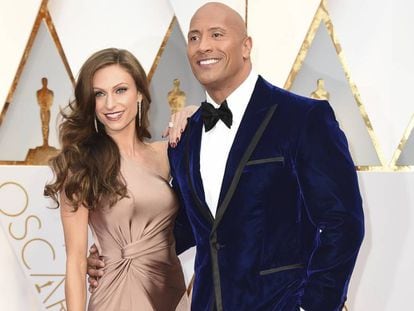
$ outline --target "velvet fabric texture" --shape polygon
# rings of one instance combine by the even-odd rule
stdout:
[[[299,306],[308,311],[340,311],[345,301],[349,282],[364,233],[364,225],[362,205],[355,168],[348,149],[347,141],[337,122],[328,102],[301,97],[271,85],[259,77],[237,133],[227,160],[216,216],[212,216],[206,204],[200,170],[200,148],[202,129],[201,112],[197,111],[191,119],[178,147],[168,150],[174,187],[181,201],[181,208],[176,220],[175,231],[177,252],[180,253],[196,244],[195,279],[193,287],[192,310],[249,310],[269,310],[286,311],[299,310]]]

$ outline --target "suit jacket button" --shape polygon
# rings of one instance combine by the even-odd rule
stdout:
[[[213,244],[213,247],[217,250],[219,250],[225,246],[217,242]]]

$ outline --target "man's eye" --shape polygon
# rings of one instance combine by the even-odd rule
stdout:
[[[215,38],[222,37],[222,34],[220,33],[214,33],[211,35]]]
[[[199,37],[194,35],[195,36],[190,36],[189,39],[189,41],[194,41],[198,40]]]
[[[122,88],[118,88],[116,91],[117,94],[121,94],[127,91],[127,88],[125,87],[120,87]]]
[[[100,97],[104,96],[104,93],[100,91],[96,91],[95,93],[95,97]]]

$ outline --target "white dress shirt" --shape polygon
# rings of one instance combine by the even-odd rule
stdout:
[[[200,169],[205,195],[206,202],[210,209],[213,217],[215,217],[224,173],[228,156],[236,134],[245,111],[254,89],[258,75],[251,71],[249,75],[243,83],[227,97],[227,105],[232,112],[233,120],[230,130],[220,119],[217,123],[210,131],[205,132],[204,126],[202,134],[200,156]],[[207,101],[217,108],[219,108],[219,104],[215,103],[207,93]]]

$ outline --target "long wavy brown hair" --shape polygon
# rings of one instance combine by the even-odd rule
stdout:
[[[59,136],[62,149],[58,155],[50,160],[49,164],[55,175],[55,180],[44,187],[44,195],[50,197],[59,205],[58,193],[63,192],[75,212],[81,204],[89,209],[99,208],[103,199],[108,200],[109,206],[113,206],[119,199],[127,196],[127,188],[120,171],[120,153],[117,145],[105,131],[104,125],[95,117],[95,95],[92,82],[95,72],[105,67],[116,64],[125,69],[134,79],[137,89],[142,95],[143,99],[141,105],[141,122],[139,122],[139,113],[136,117],[136,134],[141,141],[151,136],[148,130],[149,123],[148,118],[148,112],[151,99],[149,92],[146,74],[139,62],[128,50],[109,48],[97,52],[90,56],[81,68],[75,87],[74,98],[65,109],[61,111],[62,121],[59,127]]]

